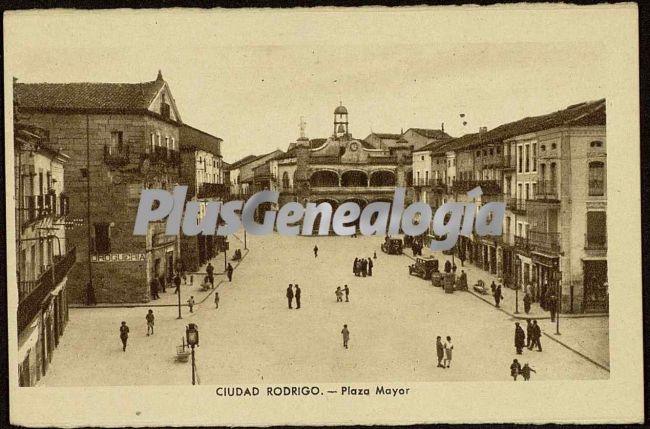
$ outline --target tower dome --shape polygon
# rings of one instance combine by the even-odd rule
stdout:
[[[337,106],[334,112],[335,115],[339,115],[348,114],[348,112],[345,106],[341,105],[340,105],[338,106]]]

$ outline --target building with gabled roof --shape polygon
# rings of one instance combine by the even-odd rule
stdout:
[[[98,303],[124,303],[151,301],[150,286],[154,280],[166,284],[180,265],[178,237],[165,235],[163,222],[150,223],[146,236],[134,236],[133,231],[141,190],[150,188],[171,190],[179,181],[181,117],[168,84],[159,70],[156,80],[138,83],[16,83],[14,89],[18,108],[25,122],[47,130],[51,144],[62,149],[70,157],[64,173],[67,193],[70,201],[70,217],[82,222],[84,227],[70,230],[67,239],[69,245],[76,247],[77,259],[68,276],[68,295],[70,303],[85,303],[91,289]]]

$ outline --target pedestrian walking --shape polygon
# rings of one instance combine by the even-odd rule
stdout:
[[[318,255],[318,250],[319,250],[316,244],[313,249],[314,255],[316,258]]]
[[[541,341],[540,343],[541,335],[541,329],[538,324],[537,320],[533,320],[531,344],[529,348],[531,350],[536,346],[538,347],[538,351],[541,352],[542,350]]]
[[[364,259],[360,259],[362,277],[366,277],[367,275],[368,262]]]
[[[232,277],[234,269],[230,263],[228,263],[227,268],[227,273],[228,281],[231,282],[232,282]]]
[[[209,280],[212,286],[214,285],[214,268],[210,262],[209,262],[206,268],[206,271],[208,275]]]
[[[159,283],[158,279],[155,277],[150,281],[151,295],[153,300],[159,299],[158,289],[159,287]]]
[[[551,322],[555,322],[556,313],[557,307],[557,298],[554,292],[550,292],[550,295],[548,299],[548,305],[550,313],[551,318]]]
[[[336,298],[336,302],[342,302],[342,297],[343,293],[340,286],[337,288],[335,292]]]
[[[532,348],[531,345],[533,333],[533,325],[531,319],[527,319],[526,338],[526,347],[530,349]]]
[[[371,258],[370,257],[367,259],[368,269],[368,276],[372,276],[373,263]]]
[[[496,285],[494,281],[494,279],[491,283],[490,288],[491,286],[491,290],[493,297],[496,293]]]
[[[515,346],[517,355],[518,354],[522,354],[522,350],[525,344],[525,333],[523,329],[521,327],[519,322],[516,322],[515,325],[514,346]]]
[[[451,363],[452,357],[453,345],[450,336],[447,336],[444,345],[443,345],[445,353],[445,358],[443,364],[446,368],[449,368]]]
[[[461,262],[461,267],[464,267],[465,255],[466,254],[462,253],[459,256],[459,258]]]
[[[517,359],[514,359],[510,367],[511,375],[513,377],[514,381],[516,381],[518,376],[521,372],[521,366]]]
[[[120,338],[123,345],[123,351],[125,352],[127,344],[128,336],[129,332],[129,328],[124,320],[121,322],[120,331]]]
[[[444,265],[444,269],[445,273],[450,273],[452,269],[452,265],[451,265],[450,261],[447,260]]]
[[[301,307],[301,289],[300,289],[298,284],[296,284],[295,287],[295,292],[294,294],[296,302],[296,309],[300,309]]]
[[[530,312],[532,299],[530,294],[527,291],[523,299],[524,306],[524,310],[527,315]]]
[[[215,292],[215,295],[214,302],[217,310],[219,307],[219,299],[220,301],[219,293],[217,292]]]
[[[288,300],[288,308],[291,309],[292,309],[292,301],[294,296],[293,289],[292,290],[293,285],[291,284],[289,284],[289,285],[286,292],[286,296]]]
[[[164,275],[161,275],[159,279],[159,283],[160,289],[163,293],[166,293],[166,280]]]
[[[152,309],[149,309],[147,315],[146,314],[147,330],[147,336],[153,335],[154,333],[154,320],[155,318]]]
[[[501,290],[501,285],[498,285],[496,288],[494,296],[495,304],[495,305],[498,309],[501,299],[502,301],[503,297]]]
[[[189,307],[190,313],[193,313],[193,308],[195,304],[195,301],[193,296],[190,296],[190,297],[187,301]]]
[[[376,251],[374,251],[373,258],[376,259],[377,259],[377,255]]]
[[[355,276],[359,276],[359,263],[358,258],[355,258],[353,265],[353,272]]]
[[[441,336],[437,336],[436,341],[436,350],[438,362],[437,363],[437,367],[445,368],[446,367],[442,364],[444,357],[444,348],[443,344],[441,340]]]
[[[347,284],[346,283],[343,290],[345,294],[345,302],[349,302],[349,289]]]
[[[344,326],[341,332],[341,333],[343,337],[343,344],[344,348],[348,349],[348,344],[350,333],[348,329],[347,324],[344,324]]]
[[[529,363],[525,363],[522,369],[521,368],[521,373],[524,379],[524,381],[530,381],[531,371],[536,373],[536,371],[527,364]]]
[[[174,284],[176,287],[176,291],[180,288],[181,282],[181,278],[179,274],[177,273],[173,280]]]

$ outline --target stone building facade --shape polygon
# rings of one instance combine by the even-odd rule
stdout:
[[[33,386],[46,374],[50,361],[68,322],[68,300],[67,277],[76,257],[75,248],[68,244],[66,238],[66,227],[72,225],[68,218],[70,208],[64,181],[64,166],[70,158],[49,143],[46,130],[21,123],[14,126],[15,183],[16,267],[18,304],[16,309],[18,334],[18,369],[20,386]]]
[[[154,276],[165,282],[171,278],[174,265],[179,255],[178,237],[165,237],[162,223],[151,223],[145,237],[132,235],[141,190],[148,188],[171,189],[179,180],[180,153],[179,148],[179,128],[182,122],[169,87],[160,73],[155,81],[131,84],[93,83],[51,84],[16,84],[16,94],[27,121],[48,131],[51,142],[71,157],[64,172],[70,204],[70,217],[82,221],[84,227],[71,230],[67,238],[69,245],[77,248],[77,260],[68,277],[69,301],[76,303],[85,303],[88,283],[94,290],[97,301],[111,303],[146,302],[150,300],[149,283]]]

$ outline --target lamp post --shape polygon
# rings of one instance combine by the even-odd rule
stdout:
[[[181,285],[179,284],[177,288],[178,300],[178,315],[177,319],[182,319],[181,308]]]
[[[247,233],[245,227],[244,230],[244,249],[247,250]]]
[[[196,385],[195,357],[195,353],[194,348],[199,346],[199,336],[198,327],[195,323],[190,323],[186,328],[186,338],[188,346],[191,348],[192,366],[192,385]]]

